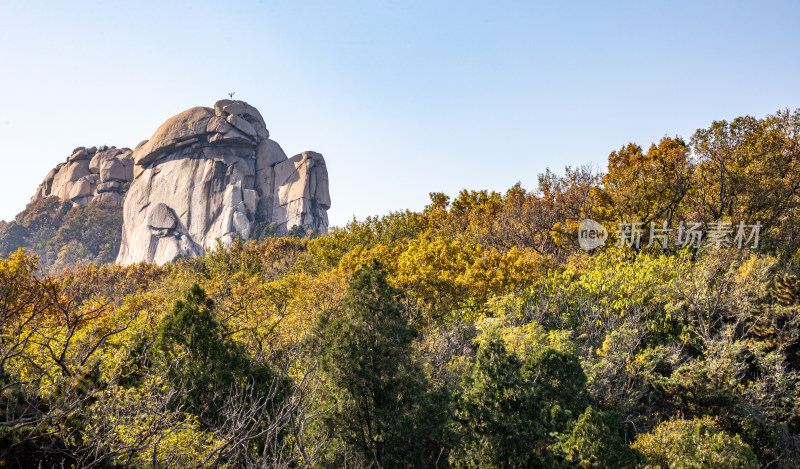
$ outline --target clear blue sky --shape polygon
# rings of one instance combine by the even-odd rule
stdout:
[[[0,1],[0,219],[9,220],[23,208],[46,173],[78,146],[109,145],[134,147],[167,118],[191,106],[210,105],[230,92],[260,109],[273,136],[290,156],[305,150],[321,151],[328,164],[332,202],[330,222],[338,226],[353,218],[405,209],[421,210],[433,190],[453,195],[463,188],[504,190],[519,181],[532,190],[541,171],[589,163],[604,168],[608,153],[632,140],[645,146],[667,134],[687,137],[713,121],[748,114],[760,117],[780,109],[800,107],[800,6],[795,2],[509,2],[430,1],[88,2]]]

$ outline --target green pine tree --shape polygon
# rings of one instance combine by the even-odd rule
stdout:
[[[545,463],[539,450],[546,437],[546,429],[542,421],[542,404],[521,372],[522,365],[516,356],[507,352],[501,340],[493,338],[479,346],[476,361],[461,383],[461,391],[456,402],[454,422],[454,432],[459,439],[451,454],[451,462],[455,468],[516,468],[543,467]]]
[[[528,383],[527,386],[541,404],[543,408],[542,420],[548,433],[560,433],[566,430],[570,423],[578,418],[591,402],[586,387],[587,379],[578,358],[574,355],[549,348],[545,348],[525,357],[522,367],[522,373]]]
[[[446,396],[432,390],[421,369],[412,359],[412,344],[417,332],[407,324],[397,299],[398,291],[387,283],[386,276],[377,260],[355,273],[342,303],[340,315],[320,319],[312,332],[308,344],[311,358],[318,360],[324,392],[318,407],[327,410],[318,431],[328,435],[337,435],[331,447],[328,464],[338,466],[349,461],[351,466],[402,467],[433,467],[442,452],[441,442],[446,416]]]
[[[190,290],[185,301],[177,301],[172,311],[163,318],[158,327],[154,344],[157,365],[166,375],[176,388],[183,390],[180,400],[187,410],[197,415],[210,426],[217,424],[220,417],[219,411],[225,400],[235,388],[252,384],[266,394],[277,375],[269,364],[254,363],[241,345],[231,339],[225,327],[213,317],[214,303],[196,283]]]
[[[619,415],[615,413],[599,411],[590,406],[585,411],[577,420],[570,431],[561,435],[560,440],[555,448],[556,452],[564,456],[565,461],[575,467],[583,469],[614,469],[633,468],[643,460],[643,456],[637,451],[629,447],[620,435],[621,423]]]

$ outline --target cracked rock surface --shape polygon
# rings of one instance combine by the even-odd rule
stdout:
[[[139,144],[129,157],[134,166],[129,172],[132,178],[123,207],[123,233],[117,263],[128,264],[142,261],[164,264],[179,256],[199,256],[208,248],[215,248],[218,239],[227,247],[237,238],[248,238],[255,223],[275,222],[281,235],[297,224],[309,230],[328,231],[327,210],[330,206],[327,170],[322,155],[306,151],[289,159],[276,141],[271,140],[263,118],[257,109],[242,101],[220,100],[212,108],[195,107],[170,118],[159,127],[150,139]],[[76,192],[73,199],[95,187],[111,188],[102,177],[117,177],[126,166],[119,167],[116,162],[97,162],[87,154],[65,164],[63,180],[88,182],[93,163],[99,168],[98,180],[85,186],[71,182],[68,190]]]
[[[32,202],[52,196],[56,196],[64,200],[70,200],[77,205],[86,206],[93,201],[106,201],[113,204],[120,203],[126,188],[126,184],[133,180],[133,151],[127,148],[121,148],[102,146],[88,148],[82,147],[76,148],[63,164],[61,163],[48,173],[32,198]]]

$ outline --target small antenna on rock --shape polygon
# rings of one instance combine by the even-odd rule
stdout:
[[[233,99],[233,97],[235,93],[236,92],[229,92],[228,95],[231,98],[229,99]]]

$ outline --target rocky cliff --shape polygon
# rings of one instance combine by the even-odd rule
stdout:
[[[120,196],[125,192],[127,185],[133,178],[133,166],[132,151],[128,148],[118,149],[114,147],[101,146],[88,148],[82,147],[76,148],[66,162],[58,164],[54,169],[49,172],[31,200],[33,202],[52,196],[56,196],[64,200],[69,200],[78,205],[85,206],[94,201],[105,201],[115,204],[120,200]]]
[[[142,142],[134,150],[109,147],[76,149],[70,157],[49,173],[33,197],[34,201],[53,195],[83,207],[98,199],[120,204],[124,200],[122,233],[117,263],[128,264],[142,261],[163,264],[177,257],[202,255],[205,248],[214,247],[218,239],[226,246],[238,238],[247,239],[255,225],[274,223],[278,234],[285,234],[295,226],[322,232],[328,231],[327,211],[330,207],[327,170],[323,156],[310,150],[288,158],[278,143],[271,139],[264,120],[258,110],[242,101],[220,100],[212,107],[195,107],[170,118],[159,127],[150,139]]]
[[[223,100],[215,103],[214,108],[196,107],[172,117],[159,127],[150,139],[139,144],[133,153],[134,177],[124,203],[122,242],[117,262],[123,264],[145,261],[163,264],[179,256],[197,256],[203,253],[204,248],[213,247],[217,239],[228,246],[237,238],[248,238],[254,223],[275,221],[280,235],[297,225],[309,230],[327,231],[327,210],[330,206],[327,171],[322,155],[307,151],[288,159],[279,144],[270,139],[264,120],[258,110],[242,101]]]

